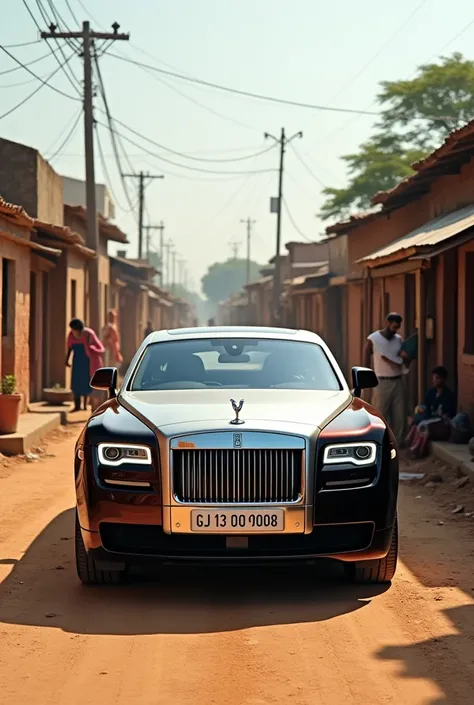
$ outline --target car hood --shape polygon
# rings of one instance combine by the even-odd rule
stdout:
[[[240,416],[244,424],[238,428],[246,430],[268,427],[284,430],[285,425],[292,426],[299,424],[320,429],[341,412],[350,403],[352,396],[347,390],[337,391],[290,390],[222,389],[198,390],[189,390],[124,392],[120,396],[119,401],[140,417],[147,420],[155,428],[160,429],[171,426],[177,426],[176,432],[183,432],[182,426],[189,426],[189,432],[203,428],[220,430],[233,428],[228,424],[235,416],[231,402],[232,397],[238,403],[244,401]]]

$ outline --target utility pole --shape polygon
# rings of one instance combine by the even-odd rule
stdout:
[[[228,243],[230,247],[233,254],[233,258],[235,261],[238,257],[238,250],[240,245],[240,241],[231,241]]]
[[[171,252],[173,245],[172,241],[170,238],[163,246],[164,251],[166,251],[166,258],[162,259],[164,264],[166,260],[166,265],[164,268],[166,272],[166,277],[163,278],[163,285],[169,286],[171,282],[170,283],[171,275],[170,263],[171,257]]]
[[[123,178],[133,178],[138,179],[139,203],[139,212],[138,235],[138,259],[142,259],[143,253],[143,230],[144,228],[143,223],[144,213],[145,189],[149,182],[155,179],[163,179],[165,175],[151,175],[142,171],[137,174],[123,174]],[[148,183],[144,183],[147,178]]]
[[[175,293],[176,287],[176,269],[177,257],[177,253],[174,249],[171,254],[172,262],[172,275],[171,290],[174,294]]]
[[[89,263],[89,314],[91,327],[96,331],[100,331],[101,325],[101,312],[99,274],[99,233],[96,202],[94,152],[93,83],[91,54],[94,40],[100,39],[108,41],[129,40],[130,34],[118,33],[119,26],[116,22],[112,25],[113,33],[91,31],[89,21],[83,21],[82,30],[75,32],[58,32],[55,24],[49,25],[49,32],[41,32],[41,38],[47,40],[52,39],[57,40],[62,39],[66,40],[77,39],[81,40],[84,74],[84,88],[83,99],[86,188],[87,232],[87,245],[96,252],[96,257]]]
[[[162,222],[158,225],[147,225],[143,226],[143,230],[145,230],[146,234],[146,256],[148,260],[150,255],[151,236],[150,232],[157,230],[161,230],[160,241],[160,248],[159,252],[160,260],[160,266],[162,266],[161,260],[162,256],[162,250],[163,246],[162,239],[163,236],[162,233],[164,226]]]
[[[162,220],[157,228],[160,230],[160,260],[161,268],[160,283],[163,287],[164,275],[164,230],[165,226]]]
[[[281,221],[283,193],[283,184],[284,162],[285,147],[296,138],[302,138],[304,134],[300,131],[287,139],[284,128],[282,128],[280,139],[266,132],[263,137],[273,139],[280,147],[279,182],[277,213],[276,253],[273,286],[273,316],[274,324],[277,325],[281,322],[281,261],[280,257],[281,241]]]
[[[256,221],[249,217],[246,219],[239,222],[246,224],[247,228],[247,242],[246,265],[246,284],[249,284],[250,280],[250,272],[251,250],[251,240],[252,226]]]

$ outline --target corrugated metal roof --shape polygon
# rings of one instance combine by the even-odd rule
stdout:
[[[292,279],[285,280],[285,283],[293,286],[297,286],[305,284],[309,280],[327,276],[329,273],[329,267],[328,263],[325,263],[315,271],[310,272]]]
[[[424,224],[401,238],[396,240],[384,247],[371,253],[357,261],[365,262],[387,257],[404,250],[414,249],[435,246],[462,232],[467,229],[474,226],[474,204],[448,214],[440,216],[437,218]]]

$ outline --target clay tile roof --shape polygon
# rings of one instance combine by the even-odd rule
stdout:
[[[372,200],[373,205],[381,204],[385,207],[389,205],[399,206],[404,202],[420,196],[428,192],[433,181],[443,175],[459,172],[461,165],[471,160],[474,156],[474,119],[464,126],[450,133],[441,146],[426,157],[412,165],[415,173],[407,177],[396,186],[389,190],[377,193]]]
[[[98,218],[99,224],[99,230],[100,234],[110,240],[126,244],[129,242],[125,233],[117,226],[109,221],[99,214]],[[74,216],[80,219],[83,223],[87,223],[87,210],[82,206],[72,206],[65,203],[64,209],[67,214]]]
[[[28,227],[32,227],[33,223],[33,218],[30,217],[24,209],[24,208],[18,205],[12,204],[4,200],[0,194],[0,214],[11,218],[21,225],[24,225]]]
[[[78,244],[84,246],[85,242],[82,236],[71,229],[67,226],[56,225],[35,219],[34,222],[34,227],[39,230],[48,234],[52,235],[65,242],[73,244]]]

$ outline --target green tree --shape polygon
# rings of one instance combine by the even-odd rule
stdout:
[[[320,212],[321,219],[338,219],[347,217],[352,211],[369,208],[371,199],[376,192],[391,188],[413,172],[411,165],[441,144],[448,134],[474,117],[474,62],[466,59],[460,54],[456,53],[449,57],[442,57],[439,63],[430,63],[419,67],[415,78],[402,81],[383,81],[377,99],[378,103],[383,109],[373,137],[361,144],[358,153],[342,156],[348,168],[348,186],[343,189],[326,188],[323,192],[326,198]]]
[[[224,262],[215,263],[209,267],[207,272],[201,280],[203,292],[209,301],[215,304],[225,300],[235,293],[239,292],[246,282],[246,270],[247,262],[243,259],[229,259]],[[261,266],[255,262],[250,262],[250,280],[258,278]]]

